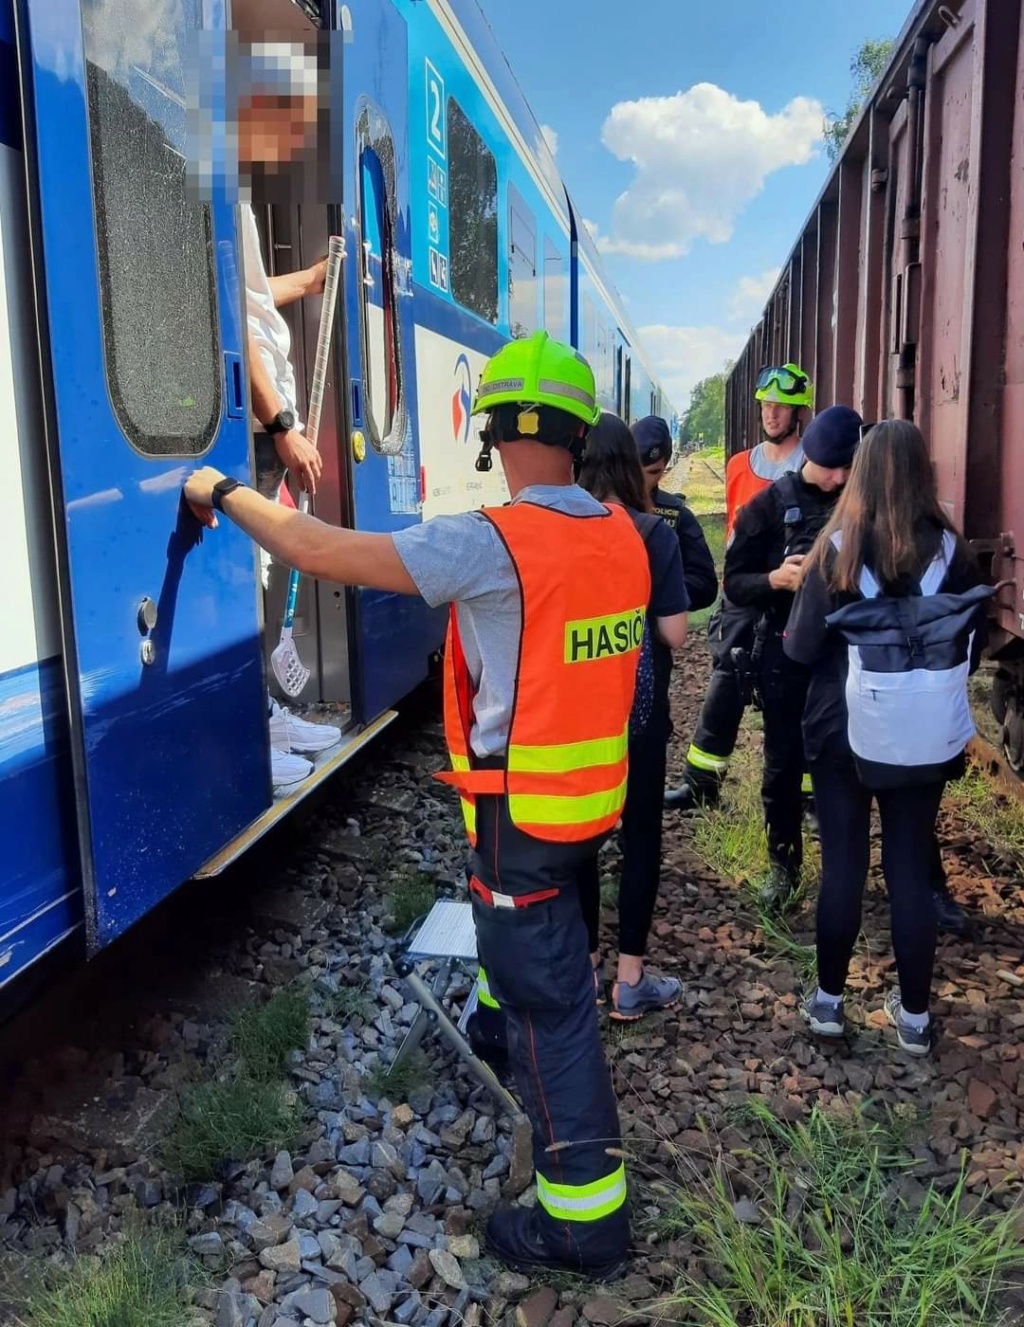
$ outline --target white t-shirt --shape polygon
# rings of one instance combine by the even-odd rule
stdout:
[[[288,325],[275,305],[263,262],[257,226],[251,205],[243,204],[240,209],[245,273],[247,324],[272,383],[288,410],[297,413],[297,396],[295,374],[289,358],[291,341]],[[263,424],[254,418],[253,429],[260,432]]]

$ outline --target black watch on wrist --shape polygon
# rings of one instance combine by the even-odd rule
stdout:
[[[212,505],[218,511],[223,512],[223,498],[238,488],[244,486],[239,479],[231,477],[226,477],[213,486],[212,493]]]
[[[286,408],[278,412],[275,416],[266,426],[266,432],[272,436],[287,433],[295,427],[296,417],[292,411]]]

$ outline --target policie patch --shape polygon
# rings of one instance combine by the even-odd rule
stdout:
[[[644,606],[621,614],[567,623],[565,629],[565,662],[569,664],[589,662],[638,651],[642,643],[646,611]]]

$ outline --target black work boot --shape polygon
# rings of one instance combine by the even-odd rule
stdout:
[[[618,1255],[609,1250],[609,1256],[598,1263],[560,1256],[547,1244],[542,1231],[540,1218],[536,1209],[515,1207],[494,1212],[487,1223],[486,1242],[496,1257],[513,1269],[526,1272],[542,1269],[558,1270],[584,1276],[597,1281],[606,1282],[617,1280],[625,1274],[628,1266],[628,1250],[624,1246]]]
[[[968,927],[967,915],[962,907],[953,897],[947,886],[932,889],[932,897],[936,921],[940,930],[959,935],[964,934]]]
[[[676,810],[688,815],[703,810],[713,810],[718,806],[720,798],[721,780],[717,775],[698,770],[687,763],[682,783],[678,788],[667,790],[664,796],[664,806],[666,810]]]
[[[784,912],[791,902],[799,887],[799,871],[778,862],[772,862],[768,872],[758,885],[757,894],[759,905],[768,912]]]

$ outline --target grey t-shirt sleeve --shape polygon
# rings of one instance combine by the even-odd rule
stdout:
[[[479,513],[469,513],[438,517],[394,533],[393,539],[400,558],[424,600],[432,607],[454,602],[469,602],[491,593],[504,593],[516,587],[516,575],[505,546],[492,523]]]

